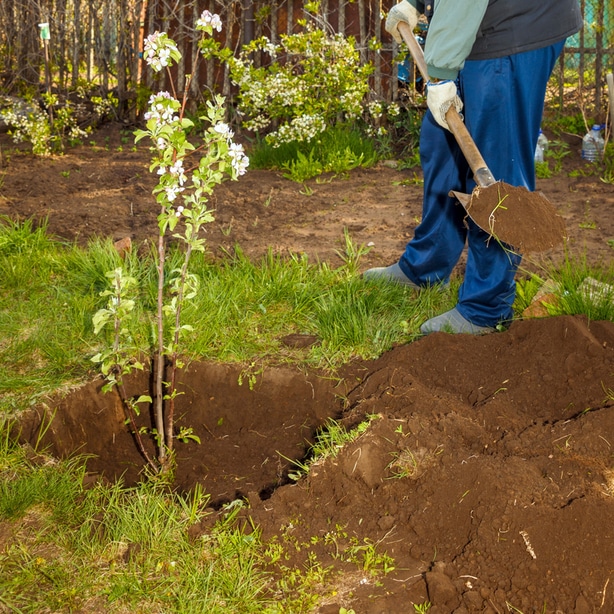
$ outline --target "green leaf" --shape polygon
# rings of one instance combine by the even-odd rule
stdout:
[[[94,314],[92,320],[94,327],[94,333],[98,334],[103,327],[108,323],[111,318],[111,312],[107,309],[103,308]]]
[[[135,131],[135,143],[137,143],[144,138],[150,135],[150,132],[139,129]]]

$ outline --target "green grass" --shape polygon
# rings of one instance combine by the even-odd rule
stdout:
[[[255,142],[249,152],[250,166],[254,168],[281,169],[285,171],[284,176],[294,181],[302,182],[326,172],[341,175],[358,166],[369,167],[377,162],[378,156],[375,142],[357,129],[342,124],[329,129],[311,141],[286,143],[274,148],[263,140]]]
[[[7,436],[8,424],[0,423],[0,522],[21,522],[19,535],[0,554],[0,610],[4,606],[9,612],[76,611],[135,612],[157,611],[195,613],[205,612],[264,612],[270,601],[263,593],[270,579],[258,568],[265,566],[260,553],[263,549],[257,532],[246,534],[232,527],[233,511],[215,525],[211,532],[199,540],[190,540],[188,529],[206,516],[207,497],[198,489],[186,497],[171,493],[163,486],[151,482],[128,490],[120,484],[98,483],[89,489],[83,486],[84,467],[78,458],[57,462],[40,454],[30,461],[24,448],[11,444]]]
[[[568,315],[584,314],[591,320],[599,320],[614,321],[614,264],[610,262],[597,269],[589,264],[584,260],[572,259],[568,258],[560,269],[554,273],[553,278],[560,288],[557,305],[553,307],[551,311],[552,315]],[[597,290],[590,291],[590,281],[594,279],[597,283]]]
[[[183,352],[189,357],[238,362],[300,360],[312,366],[336,366],[353,356],[374,357],[397,342],[411,340],[426,309],[439,307],[446,298],[429,291],[408,301],[409,290],[396,286],[363,283],[357,272],[361,253],[346,236],[345,265],[335,270],[322,263],[311,263],[304,255],[283,259],[270,253],[258,262],[251,262],[238,250],[220,263],[213,263],[203,254],[194,255],[191,268],[201,283],[196,297],[184,310],[185,321],[196,331],[187,338]],[[106,340],[93,334],[92,315],[106,303],[100,294],[109,284],[105,274],[122,263],[110,242],[94,242],[86,249],[54,240],[41,228],[4,221],[0,226],[0,265],[5,273],[0,280],[0,411],[12,413],[51,393],[91,377],[94,372],[90,359]],[[152,254],[130,255],[124,263],[128,273],[138,281],[136,307],[128,326],[137,348],[150,355],[153,336],[157,275]],[[280,338],[292,332],[319,336],[321,343],[306,354],[282,347]],[[166,264],[168,272],[177,267],[182,254],[171,251]]]

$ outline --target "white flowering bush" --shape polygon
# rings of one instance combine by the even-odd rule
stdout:
[[[363,116],[364,125],[362,127],[366,135],[378,139],[385,136],[389,133],[389,129],[396,124],[401,114],[401,110],[399,106],[396,102],[387,103],[381,100],[372,100],[365,104],[365,112]]]
[[[244,46],[237,58],[210,38],[201,47],[206,57],[216,57],[228,63],[230,79],[238,87],[237,108],[242,127],[256,133],[259,138],[252,153],[257,166],[283,168],[291,179],[301,181],[324,172],[342,173],[356,166],[367,166],[374,162],[371,148],[355,147],[352,133],[359,130],[363,141],[388,156],[397,133],[388,130],[399,122],[399,106],[378,100],[370,88],[369,79],[374,67],[369,63],[363,64],[353,38],[333,33],[330,28],[316,27],[301,19],[302,32],[281,36],[279,44],[274,44],[266,37],[261,37]],[[337,146],[339,129],[345,133],[343,140],[353,140],[353,147]],[[319,10],[317,3],[307,3],[304,8],[314,14]],[[377,51],[381,43],[372,39],[370,49]],[[272,148],[282,153],[287,157],[271,153]],[[335,138],[323,138],[332,131]],[[323,23],[318,16],[313,22]]]
[[[4,120],[8,127],[8,133],[12,138],[14,143],[30,142],[32,146],[32,153],[36,155],[45,156],[52,154],[51,129],[48,115],[38,108],[32,109],[25,113],[20,107],[5,109],[2,114]]]
[[[124,408],[130,417],[138,410],[137,403],[152,403],[156,427],[150,432],[156,437],[157,457],[155,462],[145,457],[152,470],[165,473],[172,469],[174,440],[195,439],[190,429],[174,430],[174,410],[176,371],[180,366],[180,342],[190,328],[182,323],[181,315],[184,302],[195,296],[198,290],[198,278],[189,272],[190,257],[194,252],[204,250],[203,226],[214,219],[207,202],[215,186],[227,178],[236,179],[246,172],[249,162],[242,146],[234,141],[234,135],[225,121],[224,97],[217,96],[206,104],[205,116],[200,118],[207,126],[198,147],[188,140],[187,134],[195,124],[183,115],[187,100],[179,100],[173,86],[171,92],[163,91],[151,95],[145,115],[146,129],[136,130],[136,141],[149,138],[153,152],[150,170],[158,175],[158,182],[153,191],[159,206],[158,223],[159,230],[157,255],[158,287],[156,322],[156,341],[152,396],[142,395],[135,401],[123,398]],[[117,310],[118,301],[130,301],[120,288],[122,276],[115,272],[109,275],[114,284],[107,307],[98,311],[94,318],[96,330],[101,331],[109,324],[115,335],[112,345],[99,353],[92,359],[101,365],[110,389],[116,387],[121,392],[124,383],[115,374],[125,375],[133,368],[142,368],[142,361],[128,360],[121,348],[123,343],[121,318],[127,316],[127,310]],[[173,40],[164,33],[156,32],[145,40],[144,58],[154,71],[168,70],[171,86],[173,83],[170,68],[181,56]],[[166,240],[169,232],[184,248],[183,265],[165,278]],[[221,27],[220,17],[204,10],[196,27],[209,36]],[[190,77],[181,91],[187,92]],[[142,433],[132,430],[138,441]]]
[[[117,118],[117,111],[119,104],[118,98],[111,92],[109,92],[106,97],[98,96],[92,96],[91,101],[93,105],[94,112],[100,120],[101,119],[114,114]]]
[[[272,44],[268,38],[262,37],[244,46],[238,57],[227,57],[231,80],[239,87],[238,112],[244,117],[243,126],[252,131],[266,134],[267,141],[275,146],[293,141],[310,141],[340,120],[352,121],[362,116],[364,103],[369,91],[368,77],[374,69],[371,64],[362,65],[353,37],[347,38],[340,34],[332,34],[305,24],[305,32],[282,36],[279,44]],[[259,52],[269,60],[258,66],[253,58]]]
[[[361,130],[374,141],[381,156],[405,159],[413,166],[415,166],[422,114],[415,109],[405,105],[401,106],[395,102],[387,103],[380,101],[372,101],[366,105],[365,120]]]
[[[71,144],[79,143],[89,132],[80,128],[76,120],[73,105],[68,101],[60,105],[58,97],[54,94],[43,94],[43,100],[46,106],[51,112],[46,112],[33,104],[24,104],[19,102],[2,111],[2,118],[8,127],[8,132],[15,143],[28,142],[32,145],[32,153],[41,157],[63,152],[66,141]]]

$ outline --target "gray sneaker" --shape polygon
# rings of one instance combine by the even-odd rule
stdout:
[[[463,317],[455,307],[453,309],[426,321],[420,328],[421,334],[426,335],[435,332],[446,332],[454,334],[462,333],[476,335],[481,335],[491,333],[496,331],[496,327],[479,326],[472,323]]]
[[[408,286],[414,289],[419,289],[420,287],[408,278],[401,269],[398,263],[396,263],[387,267],[380,267],[369,269],[363,273],[363,279],[370,281],[376,281],[380,280],[393,282]]]

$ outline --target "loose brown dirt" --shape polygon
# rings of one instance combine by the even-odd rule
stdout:
[[[250,503],[245,512],[269,539],[275,536],[291,553],[291,562],[308,562],[310,552],[339,572],[315,588],[323,597],[315,612],[337,614],[342,606],[358,613],[412,613],[414,603],[432,602],[431,614],[452,613],[555,612],[580,614],[614,612],[614,394],[614,325],[577,316],[518,320],[506,332],[480,337],[435,334],[396,348],[374,361],[357,361],[346,366],[339,381],[288,367],[263,371],[251,386],[238,384],[240,368],[229,365],[191,364],[182,375],[178,412],[203,440],[180,449],[177,488],[203,483],[215,509],[239,496]],[[308,181],[307,187],[290,182],[274,172],[252,170],[238,182],[225,184],[215,191],[216,220],[208,229],[209,249],[218,258],[238,244],[250,258],[259,258],[270,248],[281,254],[302,253],[337,266],[346,227],[355,243],[373,247],[362,261],[363,269],[396,261],[420,216],[420,170],[398,170],[382,165],[341,178]],[[50,233],[81,243],[96,235],[142,242],[156,235],[156,214],[146,149],[131,152],[116,126],[94,137],[98,143],[46,160],[8,152],[8,141],[2,141],[0,215],[47,221]],[[96,455],[89,463],[90,472],[136,479],[142,463],[122,425],[121,407],[111,395],[100,395],[100,382],[92,382],[67,398],[34,410],[23,426],[24,438],[35,431],[43,413],[58,410],[47,436],[59,455],[84,450]],[[572,138],[563,173],[537,184],[565,219],[569,239],[565,249],[594,263],[611,261],[614,236],[614,189],[592,173],[569,177],[570,170],[586,170],[578,155],[580,140]],[[308,476],[294,483],[288,476],[290,460],[303,458],[316,429],[332,416],[351,428],[368,416],[375,417],[366,432],[331,460],[314,465]],[[394,569],[384,576],[370,575],[371,544],[394,560]],[[524,259],[528,270],[564,259],[564,247]],[[208,521],[193,531],[207,531]]]

